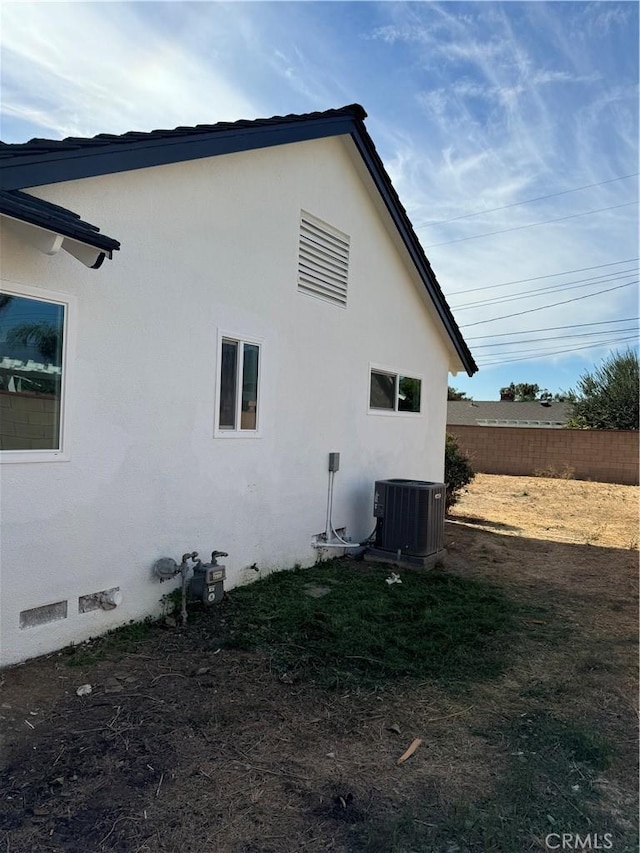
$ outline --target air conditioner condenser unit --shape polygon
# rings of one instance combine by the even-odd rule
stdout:
[[[401,559],[419,565],[431,565],[444,556],[444,528],[446,485],[442,483],[405,479],[376,480],[374,496],[374,515],[377,520],[374,548],[370,552],[372,556],[396,558],[400,552]]]

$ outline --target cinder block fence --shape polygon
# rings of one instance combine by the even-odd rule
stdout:
[[[543,473],[577,479],[635,485],[639,484],[639,433],[635,431],[610,431],[480,426],[447,425],[447,431],[455,437],[462,451],[468,456],[475,471],[483,473],[518,475],[533,475]]]

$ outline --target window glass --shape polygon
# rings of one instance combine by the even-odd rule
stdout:
[[[219,423],[219,429],[235,430],[236,426],[236,393],[237,377],[238,343],[234,341],[222,340],[220,396]]]
[[[404,376],[400,376],[399,380],[398,403],[398,411],[420,412],[421,380]]]
[[[242,392],[241,421],[240,428],[244,430],[255,430],[257,426],[258,372],[259,346],[250,344],[243,344],[243,369]]]
[[[370,400],[370,408],[393,410],[395,409],[395,389],[396,377],[393,375],[371,370]]]
[[[63,375],[63,344],[65,309],[61,304],[3,293],[0,297],[0,450],[56,450],[60,448],[62,384]]]

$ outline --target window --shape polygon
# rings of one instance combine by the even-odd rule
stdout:
[[[218,401],[216,435],[256,435],[259,427],[259,401],[260,343],[253,341],[241,340],[237,338],[224,335],[220,339],[219,356]]]
[[[65,356],[67,350],[69,297],[61,295],[59,301],[34,288],[21,287],[19,292],[3,288],[0,297],[0,446],[3,461],[30,461],[62,458],[64,407],[66,375]]]
[[[421,379],[404,375],[372,367],[370,374],[370,385],[369,406],[370,410],[379,411],[414,413],[421,413]]]

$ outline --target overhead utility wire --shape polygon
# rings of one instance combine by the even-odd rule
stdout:
[[[551,341],[557,341],[569,338],[583,338],[591,336],[595,336],[608,335],[614,333],[638,332],[638,327],[630,327],[628,328],[612,330],[611,329],[594,332],[567,334],[556,336],[537,338],[531,338],[510,342],[504,341],[490,344],[474,345],[474,352],[480,349],[504,346],[517,346],[524,343]]]
[[[466,341],[490,338],[494,339],[498,337],[503,337],[536,332],[553,331],[574,328],[581,328],[591,326],[627,322],[634,322],[640,319],[640,317],[633,317],[631,318],[622,318],[614,320],[600,321],[589,323],[573,324],[557,327],[548,327],[544,328],[515,331],[504,333],[496,333],[488,335],[476,336],[465,336]]]
[[[627,270],[620,274],[610,274],[573,282],[569,282],[523,291],[507,296],[498,296],[480,300],[474,302],[451,306],[454,311],[466,310],[477,307],[503,303],[533,297],[550,292],[554,294],[573,289],[580,289],[607,283],[612,283],[623,280],[625,276],[637,273],[638,268]]]
[[[616,343],[621,343],[625,342],[625,339],[622,340],[605,342],[598,344],[589,345],[582,347],[576,347],[538,355],[526,356],[519,358],[505,360],[501,359],[491,362],[485,363],[480,366],[484,367],[493,366],[511,363],[524,360],[535,360],[545,358],[554,355],[561,354],[567,352],[573,352],[581,350],[588,350]],[[635,338],[629,338],[628,340],[635,340]]]
[[[564,288],[570,285],[579,284],[585,282],[593,283],[598,282],[602,283],[608,279],[612,281],[616,278],[627,274],[637,272],[638,267],[620,271],[612,271],[581,279],[547,285],[542,288],[535,288],[524,291],[517,291],[522,294],[541,292],[544,290],[551,290]],[[479,304],[495,300],[499,301],[509,297],[499,295],[484,297],[473,303],[464,303],[464,305],[471,304]],[[457,308],[465,306],[456,305],[451,307]]]
[[[524,356],[530,354],[539,354],[543,355],[564,342],[556,340],[555,344],[548,344],[543,347],[527,347],[529,348],[513,351],[508,351],[482,354],[480,364],[494,363],[493,360],[500,360],[504,358],[510,358]],[[583,346],[590,346],[594,347],[603,346],[612,343],[625,341],[634,339],[634,335],[623,337],[615,337],[600,341],[574,344],[569,345],[569,349],[579,349]]]
[[[634,173],[627,175],[587,185],[518,202],[511,203],[506,205],[474,212],[443,220],[421,224],[421,227],[431,227],[481,215],[507,209],[514,207],[552,198],[586,189],[595,187],[618,181],[631,177],[635,177],[640,173]]]
[[[617,287],[607,289],[590,294],[586,294],[581,296],[555,303],[534,308],[508,315],[504,315],[490,319],[462,325],[461,328],[467,328],[500,320],[523,315],[574,302],[582,300],[630,286],[633,282],[628,283],[616,286]]]
[[[550,351],[510,359],[498,358],[495,361],[485,362],[479,366],[485,367],[511,363],[517,361],[539,359],[564,353],[571,353],[579,351],[589,350],[615,346],[628,341],[634,341],[635,337],[625,339],[614,339],[595,344],[591,344],[580,347],[574,347],[548,352]]]
[[[615,205],[574,214],[563,217],[522,225],[496,231],[473,235],[430,245],[425,247],[427,249],[464,241],[516,231],[547,224],[559,222],[592,214],[634,205],[638,205],[636,200],[631,202]]]
[[[450,292],[446,295],[449,297],[462,294],[466,294],[482,290],[504,287],[510,285],[540,280],[553,277],[557,277],[585,271],[633,262],[640,260],[637,256],[636,258],[626,259],[620,261],[603,264],[585,268],[581,268],[553,274],[549,274],[520,280],[515,280],[507,282]]]

